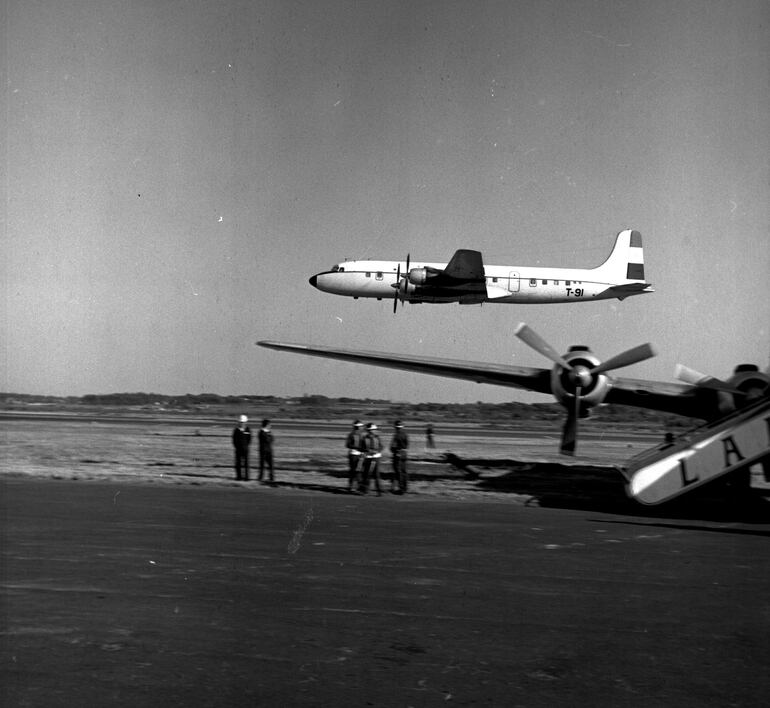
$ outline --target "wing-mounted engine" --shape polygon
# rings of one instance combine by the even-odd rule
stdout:
[[[761,372],[755,364],[741,364],[735,367],[733,375],[725,381],[698,371],[680,364],[676,368],[675,375],[678,379],[702,389],[712,390],[715,400],[716,414],[710,417],[718,418],[731,413],[763,397],[770,395],[770,374]]]
[[[428,284],[429,280],[442,272],[442,271],[433,268],[425,267],[415,268],[409,270],[407,279],[409,284],[419,287]]]
[[[531,347],[555,363],[551,373],[551,390],[554,396],[567,409],[567,417],[563,430],[560,450],[562,454],[574,455],[577,438],[578,419],[587,416],[591,408],[601,403],[611,388],[611,381],[605,373],[614,369],[621,368],[647,359],[655,355],[651,345],[646,344],[635,347],[607,360],[602,363],[586,346],[573,346],[568,353],[562,356],[530,328],[523,323],[515,331],[516,335]]]
[[[580,404],[579,417],[583,418],[589,415],[590,409],[602,403],[611,387],[610,379],[604,374],[594,374],[593,370],[602,363],[586,346],[574,345],[562,358],[570,365],[571,370],[557,363],[551,371],[551,386],[554,397],[567,408],[575,408],[577,398]]]
[[[405,274],[402,274],[400,263],[397,269],[396,281],[392,284],[395,291],[393,312],[396,313],[399,301],[403,304],[404,300],[409,300],[411,295],[413,297],[419,288],[430,284],[430,280],[442,274],[442,270],[430,267],[410,268],[410,256],[408,253],[406,261]]]
[[[392,284],[395,290],[394,297],[394,314],[400,301],[407,299],[412,303],[412,299],[431,302],[447,302],[474,303],[483,302],[487,296],[486,280],[481,252],[465,249],[458,249],[444,269],[427,266],[410,268],[410,259],[407,255],[406,266],[403,275],[399,263],[396,275],[396,281]]]
[[[760,372],[759,367],[753,364],[741,364],[736,367],[733,374],[727,381],[728,384],[736,389],[740,394],[740,399],[736,401],[737,407],[741,407],[753,401],[770,394],[770,377],[767,373]]]

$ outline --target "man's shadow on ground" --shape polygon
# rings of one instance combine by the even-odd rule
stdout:
[[[645,506],[628,497],[622,472],[618,467],[502,459],[466,458],[448,452],[428,458],[411,458],[409,468],[409,482],[433,482],[466,480],[470,494],[508,493],[530,498],[525,504],[549,508],[558,508],[651,518],[706,520],[725,522],[770,523],[770,503],[762,497],[724,479],[696,490],[678,500],[657,506]],[[328,460],[315,460],[310,464],[319,474],[335,480],[335,484],[292,481],[281,477],[270,486],[349,496],[347,484],[348,471],[340,466],[331,466]],[[381,463],[380,475],[383,492],[389,491],[391,484],[391,466]]]

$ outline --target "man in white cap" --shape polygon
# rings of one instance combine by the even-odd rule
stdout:
[[[249,481],[249,448],[251,441],[251,431],[247,424],[248,420],[247,415],[241,415],[238,424],[234,429],[232,435],[232,441],[235,452],[235,464],[236,480]]]
[[[353,422],[353,427],[346,439],[346,447],[348,451],[348,464],[349,468],[348,485],[348,492],[353,493],[357,491],[356,487],[359,480],[360,472],[360,466],[362,455],[361,449],[363,437],[362,431],[363,425],[359,419]]]
[[[359,490],[364,494],[368,493],[370,475],[374,476],[376,492],[379,497],[382,494],[380,485],[379,468],[379,461],[381,457],[382,444],[377,432],[377,425],[373,423],[367,425],[367,431],[362,441],[362,450],[364,458],[363,469],[363,476]]]

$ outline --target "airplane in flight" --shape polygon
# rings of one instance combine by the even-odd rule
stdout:
[[[484,265],[481,252],[467,249],[457,250],[448,263],[412,263],[408,255],[406,261],[352,260],[336,264],[331,269],[312,276],[309,283],[324,292],[357,298],[392,299],[395,313],[399,303],[438,303],[481,304],[485,302],[531,304],[584,302],[607,299],[623,300],[629,296],[655,292],[645,280],[642,241],[639,231],[627,229],[619,233],[609,257],[599,266],[589,269],[561,268],[530,266],[500,266]]]
[[[731,377],[724,381],[683,366],[678,367],[677,376],[682,382],[662,382],[610,376],[610,372],[647,359],[656,355],[650,344],[642,344],[602,362],[587,346],[572,346],[563,356],[526,324],[521,323],[515,331],[516,336],[553,363],[553,368],[549,369],[369,351],[338,349],[323,346],[265,341],[256,342],[260,346],[271,349],[476,382],[528,390],[551,395],[565,407],[567,415],[562,434],[560,453],[567,455],[575,455],[579,419],[588,417],[592,408],[603,403],[628,405],[677,414],[713,422],[757,400],[770,396],[770,372],[762,373],[755,365],[743,364],[738,366]]]

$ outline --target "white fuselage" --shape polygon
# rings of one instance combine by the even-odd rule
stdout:
[[[614,298],[619,296],[609,289],[628,281],[612,282],[607,278],[600,277],[599,269],[575,269],[484,265],[488,296],[484,302],[533,304],[538,303],[561,303]],[[357,298],[393,299],[400,269],[403,279],[406,269],[406,262],[364,260],[342,262],[333,270],[318,274],[311,279],[312,285],[325,292]],[[420,287],[408,283],[404,298],[411,302],[444,302],[457,301],[455,297],[441,298],[420,296]],[[430,268],[443,270],[447,264],[411,262],[410,268]]]
[[[329,270],[310,277],[310,283],[321,291],[355,298],[398,299],[411,302],[508,303],[563,303],[615,298],[621,299],[653,290],[644,279],[644,262],[641,233],[627,229],[618,233],[611,254],[600,266],[588,269],[529,266],[506,266],[484,265],[481,252],[462,249],[457,251],[449,263],[406,262],[373,260],[353,260],[339,263]]]

